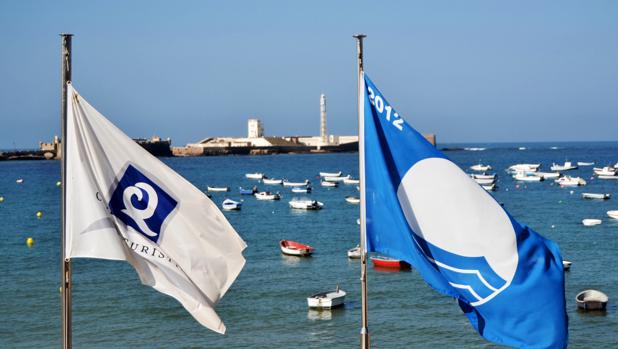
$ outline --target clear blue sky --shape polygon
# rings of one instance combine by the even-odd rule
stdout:
[[[319,134],[319,94],[327,94],[329,134],[352,134],[356,132],[356,63],[354,33],[362,32],[368,35],[365,48],[366,71],[399,113],[420,131],[437,133],[439,142],[618,140],[618,1],[272,1],[7,1],[0,1],[0,34],[2,45],[0,57],[0,149],[36,147],[39,140],[48,140],[59,133],[59,77],[60,32],[73,32],[73,82],[80,93],[131,137],[148,137],[154,134],[171,138],[177,146],[212,135],[245,135],[247,117],[262,118],[267,135]]]

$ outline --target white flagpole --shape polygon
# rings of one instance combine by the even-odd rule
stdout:
[[[66,198],[67,176],[67,134],[66,130],[67,126],[67,83],[71,81],[71,50],[72,34],[61,33],[62,46],[61,57],[61,151],[61,185],[62,189],[61,206],[61,222],[62,226],[61,233],[61,292],[62,298],[61,305],[62,309],[61,313],[62,323],[62,349],[71,349],[72,345],[71,324],[72,320],[71,307],[71,266],[70,259],[66,257],[65,245],[66,233]]]
[[[360,204],[360,239],[361,261],[361,319],[362,323],[361,328],[361,340],[360,345],[361,349],[370,349],[370,337],[368,328],[367,309],[367,286],[366,282],[367,264],[365,221],[365,173],[364,150],[364,97],[363,92],[364,88],[363,67],[363,39],[367,36],[362,34],[358,34],[353,36],[357,41],[358,65],[358,128],[359,134],[358,138],[359,154]]]

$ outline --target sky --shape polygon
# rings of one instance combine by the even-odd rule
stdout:
[[[0,2],[0,149],[36,148],[39,141],[48,141],[60,132],[60,32],[73,33],[73,84],[84,98],[131,137],[169,136],[177,147],[211,136],[246,136],[248,117],[262,119],[266,135],[319,135],[319,96],[327,94],[328,134],[357,134],[356,89],[356,44],[352,34],[365,33],[365,70],[400,115],[422,133],[435,133],[441,142],[618,141],[618,1],[493,1],[321,1],[54,1],[6,0]]]

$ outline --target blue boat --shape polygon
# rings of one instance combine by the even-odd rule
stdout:
[[[239,187],[239,191],[241,195],[252,195],[257,192],[257,187],[255,186],[250,189],[245,189],[241,187]]]

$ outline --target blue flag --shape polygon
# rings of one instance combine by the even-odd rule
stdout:
[[[514,219],[480,186],[401,118],[366,75],[364,75],[364,120],[361,130],[361,155],[364,159],[366,234],[366,248],[368,252],[376,252],[409,262],[435,290],[457,299],[461,308],[480,335],[492,342],[516,347],[535,348],[565,348],[568,340],[567,317],[565,309],[564,278],[562,259],[557,245]]]

